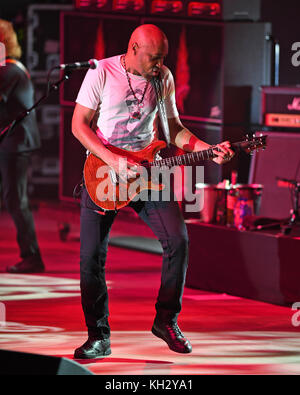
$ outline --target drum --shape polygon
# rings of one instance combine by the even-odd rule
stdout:
[[[204,184],[200,183],[196,185],[196,193],[198,196],[200,202],[202,202],[199,212],[200,220],[205,223],[226,225],[226,203],[227,189],[213,184]]]
[[[245,230],[245,218],[251,216],[255,215],[259,215],[262,194],[263,190],[263,186],[259,184],[237,184],[229,189],[227,196],[227,225],[235,227],[241,230]]]

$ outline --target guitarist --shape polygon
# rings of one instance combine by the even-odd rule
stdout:
[[[107,163],[121,178],[127,173],[128,178],[135,177],[138,163],[128,162],[119,166],[120,156],[113,153],[105,146],[109,144],[131,151],[141,150],[157,139],[157,106],[155,90],[151,83],[152,78],[161,75],[163,83],[163,92],[171,142],[178,147],[187,151],[197,151],[209,148],[208,144],[198,139],[181,124],[175,102],[174,82],[171,72],[163,64],[168,51],[168,41],[164,33],[154,25],[141,25],[132,33],[126,54],[101,60],[96,70],[88,70],[78,95],[72,121],[72,130],[74,135],[86,149]],[[164,252],[161,283],[156,304],[156,315],[152,329],[154,335],[164,340],[171,350],[180,353],[190,353],[192,349],[190,342],[184,336],[177,325],[177,318],[181,308],[183,291],[188,260],[188,235],[178,203],[174,199],[170,201],[132,201],[130,205],[151,228],[160,241]],[[88,332],[88,339],[82,346],[75,350],[74,358],[99,358],[110,353],[110,328],[108,320],[108,297],[105,279],[105,263],[110,229],[116,215],[116,211],[108,211],[101,214],[98,207],[90,199],[84,187],[81,199],[81,238],[80,263],[82,304]],[[229,141],[219,144],[214,161],[221,165],[232,158],[233,154]],[[99,115],[96,134],[91,129],[90,125],[99,107]]]
[[[21,261],[15,265],[7,267],[7,271],[11,273],[34,273],[43,272],[45,268],[41,257],[36,235],[32,213],[29,206],[27,191],[27,175],[30,162],[30,153],[40,147],[40,138],[35,115],[33,112],[17,125],[13,129],[0,137],[0,178],[4,202],[8,211],[12,217],[17,230],[17,241],[20,249]],[[19,114],[33,105],[33,86],[26,68],[19,60],[21,56],[21,51],[16,34],[10,22],[0,19],[0,41],[5,45],[6,53],[5,65],[0,68],[0,130],[5,130],[8,125],[17,118]]]

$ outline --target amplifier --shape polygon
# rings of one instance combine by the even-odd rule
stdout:
[[[150,15],[157,15],[185,17],[197,19],[218,20],[246,20],[257,21],[260,19],[261,11],[261,0],[199,0],[195,1],[191,0],[148,0]]]
[[[248,20],[257,21],[260,19],[261,9],[261,0],[219,0],[191,1],[192,0],[184,2],[187,3],[186,7],[186,13],[188,17],[202,19],[236,20]]]
[[[293,114],[295,115],[283,114],[265,114],[265,124],[266,126],[277,127],[285,127],[289,128],[290,127],[295,128],[299,128],[300,126],[300,113],[299,115]]]
[[[147,1],[145,0],[73,0],[75,8],[79,10],[88,11],[111,12],[130,14],[140,14],[145,15],[146,11],[146,7]]]
[[[76,9],[90,11],[111,12],[133,14],[138,14],[146,16],[153,15],[157,15],[179,17],[186,17],[198,19],[219,20],[246,20],[259,21],[261,12],[261,0],[200,0],[196,1],[188,0],[74,0],[74,5]]]
[[[262,90],[261,115],[260,120],[262,125],[274,127],[300,128],[300,86],[285,86],[267,87],[263,86]]]

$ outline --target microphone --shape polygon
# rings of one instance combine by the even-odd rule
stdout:
[[[63,70],[68,69],[73,69],[77,70],[82,69],[87,69],[91,68],[92,69],[96,69],[98,65],[98,61],[95,59],[90,59],[89,61],[83,62],[78,62],[66,64],[60,64],[60,65],[56,67]]]

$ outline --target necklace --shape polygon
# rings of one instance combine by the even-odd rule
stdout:
[[[149,80],[146,82],[144,90],[142,96],[141,100],[138,99],[132,87],[129,75],[128,74],[128,73],[125,60],[125,55],[123,55],[122,58],[123,64],[125,71],[129,87],[135,99],[134,109],[131,114],[131,117],[134,119],[141,119],[141,109],[143,108],[144,104],[143,102],[144,98],[149,82]]]

